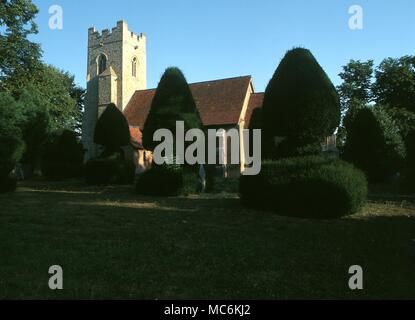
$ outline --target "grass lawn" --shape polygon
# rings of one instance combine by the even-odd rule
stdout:
[[[283,217],[270,213],[248,210],[241,207],[237,195],[232,193],[170,198],[141,197],[134,194],[131,187],[88,187],[77,181],[70,183],[27,182],[20,185],[16,193],[0,195],[0,298],[143,298],[147,299],[182,298],[236,298],[241,299],[270,298],[415,298],[415,198],[408,197],[397,202],[387,202],[378,195],[359,214],[336,220],[311,220]],[[362,265],[364,272],[364,290],[352,291],[348,289],[348,267],[355,264]],[[48,267],[55,264],[62,265],[64,272],[64,290],[53,291],[48,288]]]

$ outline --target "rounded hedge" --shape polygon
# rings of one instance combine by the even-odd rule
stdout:
[[[133,163],[124,159],[122,155],[118,154],[114,154],[108,157],[91,159],[85,165],[85,178],[87,183],[93,185],[121,184],[127,184],[132,183],[134,179],[135,167]]]
[[[240,194],[242,203],[248,207],[273,211],[282,215],[310,218],[335,218],[354,213],[360,209],[367,197],[367,181],[364,174],[352,165],[342,161],[326,157],[309,156],[305,157],[289,158],[276,161],[265,161],[262,165],[260,174],[255,176],[240,176]]]
[[[202,187],[201,182],[198,176],[198,172],[194,169],[198,168],[194,166],[186,166],[174,164],[169,164],[157,165],[153,164],[153,166],[148,170],[137,176],[136,183],[136,192],[143,195],[162,196],[171,196],[184,195],[201,192]]]
[[[184,183],[183,178],[183,170],[182,166],[178,165],[165,165],[154,165],[148,170],[139,175],[136,180],[136,192],[143,195],[164,196],[175,196],[179,194],[182,187]]]

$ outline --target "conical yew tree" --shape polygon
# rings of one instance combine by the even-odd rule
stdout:
[[[120,110],[116,106],[115,104],[111,103],[107,107],[98,120],[96,126],[94,133],[94,143],[104,146],[105,150],[105,154],[110,154],[114,152],[118,152],[122,146],[125,146],[129,144],[131,139],[130,134],[128,122]]]
[[[153,135],[156,130],[161,129],[170,129],[175,135],[176,121],[183,121],[185,130],[193,128],[202,128],[202,124],[200,118],[195,102],[188,84],[183,74],[179,68],[171,67],[166,69],[159,83],[154,97],[152,103],[151,108],[143,129],[143,144],[146,149],[150,150],[154,150],[155,146],[160,142],[153,140]]]
[[[340,104],[339,97],[334,86],[322,68],[308,49],[296,48],[287,52],[278,67],[268,85],[265,92],[263,107],[263,118],[264,156],[272,158],[299,154],[307,151],[317,152],[315,146],[322,142],[325,136],[333,134],[340,121]],[[286,154],[278,154],[278,150],[275,146],[275,137],[280,137],[283,142],[283,151],[291,150]]]

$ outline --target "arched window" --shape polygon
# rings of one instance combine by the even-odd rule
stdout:
[[[137,65],[137,58],[134,57],[132,61],[132,76],[135,77],[136,77]]]
[[[107,68],[107,59],[105,55],[101,54],[99,57],[98,62],[98,74],[100,74],[106,70]]]

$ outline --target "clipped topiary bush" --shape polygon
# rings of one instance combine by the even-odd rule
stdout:
[[[330,158],[313,156],[290,158],[275,161],[264,161],[260,174],[255,176],[240,176],[240,194],[242,203],[248,207],[273,211],[282,215],[310,218],[335,218],[354,213],[360,209],[367,197],[367,182],[363,173],[348,163]]]
[[[159,129],[169,129],[176,137],[176,122],[182,120],[185,132],[190,129],[203,129],[202,122],[189,86],[183,74],[179,68],[171,67],[166,69],[160,80],[151,105],[150,111],[143,128],[143,144],[146,149],[153,151],[156,146],[161,142],[153,140],[154,132]],[[139,176],[137,182],[137,192],[142,194],[161,195],[166,195],[185,194],[199,192],[201,188],[198,176],[199,165],[158,165],[154,164],[153,168]],[[176,139],[174,139],[173,154],[176,149]],[[184,144],[185,148],[192,142],[186,141]],[[156,176],[155,181],[149,181],[152,176]],[[166,158],[175,157],[175,155],[165,155]],[[181,178],[177,176],[179,173],[183,174]]]
[[[322,150],[321,142],[311,139],[295,137],[291,136],[293,137],[288,137],[281,141],[275,149],[276,151],[277,158],[294,157],[313,155],[321,154]]]
[[[135,166],[131,161],[126,160],[123,152],[122,147],[131,144],[131,138],[128,123],[121,111],[117,108],[115,104],[111,103],[106,108],[98,120],[94,133],[94,142],[102,146],[104,150],[98,157],[88,161],[85,166],[85,177],[88,184],[102,185],[109,184],[128,184],[134,182]]]
[[[265,91],[262,112],[263,146],[263,156],[267,159],[271,159],[307,154],[320,153],[321,149],[308,146],[318,144],[327,136],[332,135],[340,121],[340,99],[334,86],[325,72],[309,50],[302,48],[295,48],[288,51],[278,66]],[[274,137],[284,137],[290,140],[289,146],[285,145],[279,150],[275,149]]]
[[[183,186],[184,181],[183,176],[184,176],[183,167],[179,165],[169,165],[165,164],[161,165],[154,165],[148,170],[139,175],[136,180],[136,192],[143,195],[164,196],[175,196],[179,194]]]
[[[107,106],[105,110],[99,118],[96,125],[94,133],[94,143],[104,146],[104,151],[103,155],[108,156],[116,152],[119,152],[120,148],[123,146],[129,145],[131,140],[128,122],[121,111],[117,108],[115,104],[112,103]]]
[[[74,131],[64,130],[64,131],[51,135],[48,141],[43,148],[42,157],[42,173],[47,179],[56,180],[78,177],[82,175],[83,161],[83,148]]]
[[[199,177],[198,170],[197,172],[198,166],[184,166],[183,171],[183,186],[180,191],[180,194],[185,195],[197,193],[200,193],[202,190],[202,185],[201,180]],[[205,173],[206,175],[207,177],[207,173]]]
[[[121,184],[128,184],[133,182],[134,178],[135,168],[134,164],[124,159],[123,154],[114,154],[107,157],[103,157],[92,159],[87,162],[85,166],[85,178],[87,183],[93,185]]]
[[[148,150],[153,150],[160,143],[157,141],[153,141],[153,135],[156,130],[161,129],[168,129],[175,134],[176,132],[176,121],[183,121],[185,131],[194,128],[203,129],[202,124],[198,110],[189,86],[183,74],[179,68],[171,67],[166,70],[161,78],[155,93],[150,110],[143,129],[143,145]],[[185,145],[190,144],[187,141]]]

